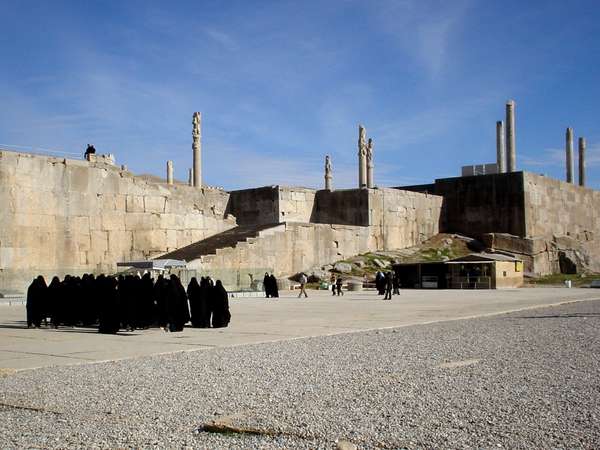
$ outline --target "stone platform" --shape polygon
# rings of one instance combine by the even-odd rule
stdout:
[[[117,335],[100,335],[92,328],[26,329],[25,308],[21,305],[0,305],[0,370],[8,371],[62,365],[69,365],[147,356],[156,354],[234,346],[254,343],[267,342],[427,323],[482,316],[573,301],[600,299],[600,293],[595,289],[526,288],[510,290],[475,291],[445,290],[405,290],[391,301],[384,301],[374,292],[348,292],[342,297],[333,297],[329,291],[309,291],[309,299],[297,299],[297,291],[285,291],[279,299],[251,298],[230,299],[232,322],[227,329],[200,329],[186,328],[182,333],[166,333],[158,329],[122,332]]]

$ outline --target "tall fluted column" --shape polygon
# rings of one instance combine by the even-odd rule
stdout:
[[[198,188],[201,188],[202,184],[201,169],[201,113],[196,111],[193,115],[193,133],[192,131],[193,141],[192,147],[193,149],[193,185]]]
[[[358,153],[359,173],[359,178],[358,182],[359,188],[365,188],[367,185],[367,180],[366,173],[367,169],[366,164],[366,133],[365,128],[361,125],[359,125]]]
[[[497,158],[497,173],[506,173],[506,153],[505,138],[504,121],[496,121],[496,136]]]
[[[507,159],[506,163],[508,172],[516,172],[516,151],[515,128],[515,103],[512,99],[506,102],[506,146],[507,150],[506,153]]]
[[[566,131],[566,181],[569,183],[574,183],[574,166],[573,143],[573,128],[567,128]]]
[[[584,137],[580,137],[578,142],[579,150],[579,185],[585,188],[586,182],[586,166],[585,161],[586,141]]]
[[[373,149],[373,139],[368,139],[366,151],[367,175],[367,188],[374,188],[374,172]]]
[[[325,173],[324,177],[325,181],[325,190],[327,190],[331,191],[332,189],[332,167],[330,157],[328,154],[325,159]]]
[[[169,160],[168,162],[167,160],[167,184],[169,185],[173,185],[173,161]]]

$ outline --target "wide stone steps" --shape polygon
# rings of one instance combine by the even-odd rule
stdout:
[[[272,228],[278,227],[282,224],[274,223],[273,224],[253,225],[242,225],[217,234],[189,245],[160,256],[159,259],[173,259],[191,261],[204,256],[222,254],[226,254],[233,251],[235,247],[247,245],[247,242],[251,242],[258,237],[260,233]]]

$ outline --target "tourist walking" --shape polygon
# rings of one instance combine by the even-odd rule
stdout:
[[[308,281],[307,276],[303,273],[302,272],[299,279],[300,285],[300,292],[298,296],[300,299],[303,293],[306,299],[308,297],[307,293],[305,289],[305,286]]]
[[[393,273],[393,294],[395,295],[399,295],[400,293],[400,279],[397,273]]]
[[[385,295],[384,300],[391,300],[392,296],[393,286],[393,279],[392,274],[391,272],[387,272],[384,279],[385,281],[385,285],[384,283],[385,289]]]
[[[336,291],[338,296],[343,296],[344,294],[342,288],[342,280],[341,276],[338,276],[336,282],[335,287],[336,285]]]

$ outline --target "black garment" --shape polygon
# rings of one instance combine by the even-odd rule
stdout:
[[[392,272],[387,272],[384,279],[385,281],[385,285],[384,283],[385,289],[385,295],[384,300],[391,300],[392,296],[393,282]]]
[[[87,160],[88,155],[91,154],[95,154],[96,152],[96,150],[93,145],[89,145],[89,143],[84,154],[84,158],[85,156]]]
[[[168,281],[162,276],[164,275],[159,275],[156,282],[154,286],[154,298],[156,302],[156,321],[159,327],[166,327],[168,322],[167,306],[168,288]]]
[[[121,320],[120,315],[121,309],[119,303],[119,298],[118,283],[116,279],[112,277],[105,277],[104,275],[100,275],[95,282],[99,293],[99,297],[101,300],[99,314],[99,333],[108,334],[115,334],[119,331]]]
[[[28,327],[34,327],[38,328],[41,326],[41,322],[44,317],[43,309],[46,302],[46,296],[47,286],[42,276],[39,276],[33,280],[27,291],[26,307],[27,317],[27,323]]]
[[[228,294],[220,280],[218,280],[212,289],[211,302],[213,306],[212,325],[214,328],[227,327],[231,318],[230,310],[229,312]]]
[[[385,276],[382,272],[377,272],[375,280],[376,287],[379,295],[383,295],[385,292]]]
[[[172,274],[170,277],[167,294],[167,312],[169,331],[183,331],[184,326],[190,319],[190,317],[186,293],[179,279],[176,275]]]
[[[277,298],[279,297],[278,287],[277,283],[277,279],[275,278],[274,274],[271,274],[269,277],[270,282],[271,296]]]
[[[344,294],[342,290],[342,278],[340,277],[338,277],[336,281],[335,288],[336,286],[336,292],[338,296],[343,296]]]
[[[271,279],[268,273],[265,273],[263,280],[263,285],[265,293],[266,298],[270,298],[272,295],[271,283]]]
[[[148,328],[153,325],[155,315],[154,290],[154,286],[153,281],[149,273],[143,275],[139,285],[140,290],[139,303],[141,311],[139,312],[140,316],[138,322],[139,328]]]
[[[60,306],[61,283],[58,277],[54,276],[48,288],[47,292],[48,316],[50,317],[52,326],[56,328],[58,327],[60,320],[59,310]]]
[[[399,276],[396,275],[398,274],[393,274],[393,294],[395,295],[399,295],[400,293],[399,288],[400,290],[400,280]]]
[[[187,294],[189,300],[191,320],[192,326],[198,328],[205,328],[210,327],[210,320],[208,304],[208,291],[207,293],[208,284],[205,278],[202,278],[200,284],[198,284],[197,280],[194,276],[188,285]]]

